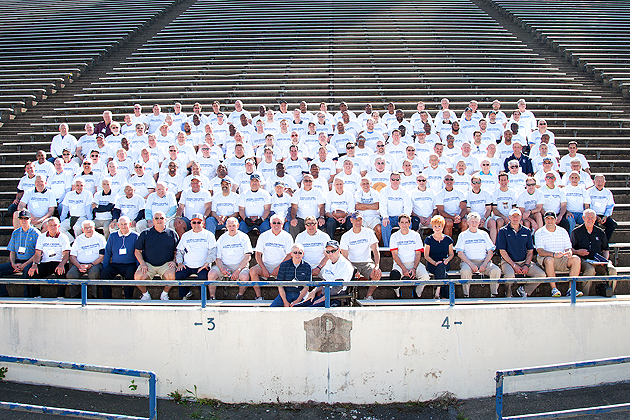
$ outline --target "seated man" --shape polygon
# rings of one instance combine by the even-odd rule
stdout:
[[[217,248],[214,234],[204,228],[204,217],[201,213],[196,213],[191,216],[191,223],[192,229],[183,234],[177,246],[177,256],[176,254],[177,269],[175,276],[175,280],[187,280],[192,274],[196,274],[198,280],[207,280],[211,264],[215,261],[217,253]],[[179,297],[183,300],[187,300],[191,299],[193,294],[189,287],[183,286],[179,286]]]
[[[55,217],[50,217],[47,222],[47,232],[40,234],[36,244],[35,253],[32,264],[28,272],[30,278],[42,279],[54,274],[56,278],[61,279],[65,274],[70,251],[70,242],[68,236],[60,232],[60,221]],[[57,293],[57,297],[65,298],[65,286],[58,286]],[[28,297],[36,297],[40,296],[39,287],[35,286],[32,290],[34,294]]]
[[[325,252],[326,243],[330,241],[330,237],[324,232],[318,229],[317,217],[313,216],[307,216],[304,221],[305,228],[307,229],[296,236],[295,241],[303,246],[304,250],[304,260],[311,266],[313,278],[320,277],[322,267],[323,267],[327,260]]]
[[[271,196],[267,191],[260,188],[261,184],[261,177],[257,174],[252,174],[250,181],[250,190],[246,191],[239,195],[239,213],[241,220],[239,227],[240,232],[248,233],[256,227],[262,233],[270,229],[269,220],[269,215],[271,211]]]
[[[69,236],[69,230],[72,229],[75,237],[81,235],[82,223],[85,220],[91,220],[92,216],[93,193],[84,189],[85,183],[82,178],[76,178],[74,184],[74,190],[67,193],[63,201],[63,210],[60,216],[63,221],[60,226],[61,232]]]
[[[38,174],[35,178],[35,188],[26,190],[18,205],[17,212],[13,213],[13,225],[14,229],[19,228],[20,224],[18,219],[18,215],[23,210],[27,209],[31,216],[31,224],[36,228],[41,229],[45,221],[52,216],[57,205],[54,193],[48,188],[46,188],[46,177]]]
[[[126,216],[121,216],[117,223],[118,230],[111,233],[107,240],[104,252],[103,264],[101,272],[101,279],[106,280],[113,280],[116,276],[120,274],[123,280],[133,280],[135,272],[137,268],[137,262],[134,251],[136,242],[139,236],[136,232],[130,230],[130,219]],[[102,288],[102,295],[103,299],[112,299],[112,291],[111,286],[105,285]],[[124,295],[125,299],[133,299],[133,286],[124,286]]]
[[[405,189],[400,187],[401,174],[397,172],[392,172],[390,176],[390,185],[384,188],[380,192],[379,207],[379,211],[382,217],[381,228],[383,243],[385,247],[389,247],[393,228],[398,226],[398,219],[401,214],[405,214],[410,215],[413,209],[413,204],[409,192]]]
[[[444,229],[445,234],[452,237],[454,228],[459,227],[462,232],[467,229],[467,220],[463,218],[467,211],[465,194],[461,191],[454,188],[454,176],[448,173],[444,178],[445,187],[438,192],[435,198],[435,204],[438,214],[444,217],[446,223]]]
[[[398,218],[398,223],[400,230],[391,236],[390,249],[394,263],[390,276],[390,280],[409,279],[416,279],[424,281],[429,280],[429,275],[425,267],[420,261],[424,247],[421,237],[419,233],[410,229],[411,223],[411,218],[407,213],[402,213]],[[425,285],[418,285],[415,289],[416,297],[420,298]],[[400,298],[400,287],[396,287],[394,290],[398,298]]]
[[[461,261],[460,271],[461,279],[469,280],[473,278],[474,272],[492,279],[498,279],[501,275],[501,269],[492,263],[492,257],[494,252],[495,246],[492,242],[487,232],[478,229],[480,221],[479,213],[472,212],[467,215],[468,225],[468,229],[460,233],[455,248]],[[492,297],[498,297],[498,283],[491,283],[490,288]],[[462,284],[463,293],[465,298],[469,297],[470,284],[467,282]]]
[[[362,227],[363,217],[361,212],[354,212],[350,217],[353,228],[342,235],[340,245],[342,255],[349,260],[354,268],[365,278],[376,281],[381,279],[382,273],[379,267],[380,261],[380,255],[378,247],[378,241],[374,233],[371,229]],[[373,300],[372,294],[376,290],[376,286],[369,286],[365,300]],[[371,251],[373,259],[369,256]]]
[[[304,248],[300,243],[296,243],[291,246],[291,258],[281,263],[278,270],[277,281],[311,281],[311,267],[307,262],[303,261]],[[308,287],[304,286],[298,287],[278,286],[278,295],[271,304],[270,307],[289,307],[294,306],[302,302],[308,291]]]
[[[5,277],[14,274],[21,274],[23,278],[28,278],[28,270],[32,264],[35,253],[36,244],[40,234],[30,223],[30,214],[25,210],[18,212],[18,220],[21,226],[14,230],[9,241],[7,248],[9,252],[9,263],[0,264],[0,277]],[[0,284],[0,297],[10,296],[4,284]],[[30,294],[28,289],[33,286],[24,286],[24,296],[28,297]]]
[[[239,200],[239,195],[231,190],[231,181],[226,177],[220,181],[220,191],[218,191],[212,196],[211,211],[210,216],[206,220],[206,229],[216,235],[216,230],[226,228],[225,224],[228,218],[238,216],[239,208],[238,204]]]
[[[573,255],[571,241],[569,235],[565,229],[559,228],[556,224],[557,217],[555,212],[551,211],[547,211],[544,216],[545,225],[535,233],[535,243],[537,250],[539,265],[545,270],[547,277],[556,277],[556,270],[563,271],[569,271],[569,277],[576,277],[580,274],[581,262],[579,256]],[[555,282],[550,283],[552,289],[551,293],[552,297],[560,297],[561,293],[557,288]],[[582,296],[583,292],[577,290],[576,297]],[[567,295],[570,296],[570,287]]]
[[[208,275],[208,280],[213,281],[219,279],[228,279],[232,281],[249,281],[249,263],[251,258],[252,250],[251,242],[248,235],[238,230],[239,222],[235,217],[230,217],[226,221],[227,232],[219,237],[217,241],[217,253],[216,264],[210,271]],[[209,285],[208,288],[209,295],[208,299],[214,300],[216,295],[216,286]],[[241,288],[239,288],[239,293],[236,298],[242,297]],[[242,287],[242,292],[246,291],[246,287]]]
[[[605,187],[606,180],[604,174],[596,174],[594,178],[595,187],[589,189],[589,193],[591,201],[590,207],[597,213],[597,225],[604,229],[609,243],[612,235],[612,234],[618,226],[616,221],[612,218],[612,216],[615,204],[613,196],[611,191]]]
[[[139,221],[136,226],[136,231],[141,232],[150,228],[153,226],[153,214],[158,211],[161,211],[165,213],[167,220],[166,226],[174,230],[174,221],[176,216],[177,206],[177,201],[174,193],[168,191],[168,185],[162,181],[158,181],[156,184],[156,191],[150,194],[146,200],[144,214],[144,219]]]
[[[202,182],[200,178],[195,176],[190,181],[190,187],[183,190],[179,202],[177,212],[177,217],[174,222],[174,229],[180,237],[191,228],[191,218],[194,213],[201,213],[204,217],[209,215],[211,210],[211,196],[207,189],[202,188]]]
[[[135,193],[135,187],[129,183],[124,186],[124,192],[115,199],[115,204],[112,213],[113,221],[111,222],[109,227],[110,231],[115,229],[117,220],[122,216],[127,216],[131,220],[130,225],[131,228],[137,231],[136,224],[144,219],[145,206],[146,206],[145,200],[139,195]]]
[[[105,239],[107,240],[110,232],[109,228],[113,217],[112,213],[115,205],[116,196],[111,189],[111,180],[108,176],[102,179],[101,184],[102,188],[93,196],[92,213],[94,217],[95,228],[102,228]]]
[[[293,195],[291,203],[290,216],[291,220],[289,230],[293,238],[304,230],[305,222],[306,218],[310,216],[316,217],[317,222],[319,227],[323,227],[325,223],[325,206],[326,200],[325,195],[328,195],[328,189],[324,192],[314,188],[313,176],[308,174],[303,177],[302,188],[298,189]]]
[[[353,266],[340,251],[340,244],[335,240],[331,240],[326,245],[325,253],[328,259],[321,271],[321,278],[325,281],[351,281],[355,270]],[[298,304],[297,306],[314,306],[321,307],[325,306],[325,298],[322,286],[315,288],[308,293],[303,303]],[[330,288],[330,297],[335,296],[346,290],[347,286],[335,286]],[[337,304],[333,301],[330,306]]]
[[[101,280],[102,263],[104,256],[104,250],[106,243],[104,236],[96,232],[94,221],[87,220],[82,223],[82,229],[83,233],[77,237],[72,245],[70,252],[70,267],[66,275],[66,279],[80,279],[84,273],[91,280]],[[70,285],[71,298],[79,298],[81,291],[79,285]],[[90,286],[92,297],[97,298],[97,294],[96,285]]]
[[[581,268],[584,276],[594,276],[597,274],[608,276],[612,276],[617,275],[617,271],[610,261],[606,262],[602,260],[602,264],[595,264],[589,261],[596,261],[596,254],[609,260],[609,248],[607,236],[601,228],[595,225],[597,219],[597,215],[595,211],[591,209],[586,209],[583,214],[584,223],[576,227],[571,234],[572,252],[580,257],[581,263]],[[585,281],[582,285],[582,293],[588,297],[592,281]],[[616,281],[612,281],[612,289],[613,295]]]
[[[515,208],[509,211],[510,223],[502,227],[499,231],[496,246],[502,258],[501,267],[503,274],[505,278],[514,278],[517,274],[529,277],[545,277],[545,273],[542,269],[532,262],[534,249],[532,231],[521,224],[522,214],[519,209]],[[517,293],[522,297],[526,297],[532,294],[536,289],[539,283],[528,283],[517,288]],[[507,283],[506,287],[506,296],[511,297],[511,289],[512,283]]]
[[[345,233],[350,227],[350,222],[347,216],[355,211],[355,200],[354,195],[349,192],[344,190],[344,180],[341,178],[335,178],[333,182],[333,190],[326,194],[325,214],[326,218],[326,232],[331,239],[339,226]]]
[[[150,280],[159,275],[163,280],[175,280],[176,266],[175,257],[178,238],[175,231],[166,227],[166,216],[162,211],[154,212],[153,221],[153,227],[142,232],[135,244],[135,255],[139,265],[134,276],[134,280]],[[137,286],[142,293],[141,300],[151,300],[151,297],[147,290],[146,286]],[[161,300],[169,300],[168,292],[172,286],[165,286],[160,297]]]
[[[277,276],[280,264],[291,257],[290,251],[293,243],[293,239],[289,233],[283,230],[284,218],[275,214],[270,217],[271,223],[271,229],[261,234],[258,239],[255,254],[255,258],[258,264],[250,270],[251,281],[256,282],[260,277],[267,278]],[[253,286],[256,296],[256,300],[263,300],[259,286]],[[239,288],[239,295],[236,299],[242,299],[243,292],[247,289],[246,288]]]

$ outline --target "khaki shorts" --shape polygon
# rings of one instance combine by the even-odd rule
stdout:
[[[148,267],[147,274],[145,275],[149,278],[147,279],[152,279],[156,276],[163,278],[164,274],[169,270],[174,270],[169,267],[169,263],[168,262],[160,266],[154,266],[148,263],[146,263]]]
[[[380,217],[371,217],[369,218],[364,218],[362,224],[363,227],[368,227],[366,228],[374,229],[376,226],[381,224],[381,220]]]
[[[368,279],[369,279],[371,274],[375,267],[375,264],[372,262],[352,262],[353,267],[356,268],[359,273],[362,276]]]
[[[568,258],[565,254],[564,256],[560,258],[546,257],[542,257],[538,256],[537,259],[539,265],[544,268],[544,259],[547,258],[553,258],[554,264],[554,269],[557,273],[557,271],[563,272],[567,272],[570,270],[567,266],[568,260]]]
[[[231,280],[229,276],[224,276],[218,266],[214,265],[211,269],[211,271],[214,271],[217,275],[219,280],[227,281]],[[238,264],[225,264],[224,262],[223,266],[232,272],[238,269]],[[249,268],[245,268],[241,270],[241,273],[246,273],[244,274],[249,275]]]

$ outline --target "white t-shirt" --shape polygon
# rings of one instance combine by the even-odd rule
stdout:
[[[368,193],[364,192],[362,188],[361,188],[356,191],[355,196],[355,204],[370,204],[379,203],[379,192],[371,188]],[[370,219],[381,216],[379,210],[362,210],[363,217],[366,219]]]
[[[390,251],[397,250],[399,259],[404,263],[413,262],[415,261],[415,252],[423,249],[423,243],[421,237],[418,232],[411,230],[404,236],[400,230],[392,234],[390,241]]]
[[[567,201],[566,196],[563,190],[556,186],[554,189],[549,189],[545,183],[539,189],[543,195],[544,199],[543,208],[544,212],[551,211],[555,212],[557,215],[561,209],[561,203],[566,203]]]
[[[540,190],[541,189],[536,189],[533,194],[529,194],[527,190],[523,191],[517,198],[517,207],[521,208],[526,211],[533,210],[536,206],[540,204],[544,204],[544,198]]]
[[[231,236],[227,233],[221,235],[217,241],[217,258],[221,260],[224,264],[232,265],[240,263],[246,253],[251,253],[253,252],[249,236],[238,230],[235,235]]]
[[[187,219],[191,220],[193,214],[198,213],[205,214],[206,204],[211,202],[211,197],[208,191],[201,189],[198,192],[194,193],[190,187],[182,192],[179,203],[184,205],[184,215]]]
[[[372,229],[362,227],[360,233],[355,233],[352,229],[342,235],[340,243],[340,249],[348,251],[348,260],[352,262],[368,262],[373,260],[370,257],[371,249],[371,245],[378,244],[378,240],[375,235]]]
[[[220,216],[229,216],[239,211],[239,195],[235,193],[230,191],[229,196],[224,196],[222,192],[218,192],[218,193],[212,196],[212,203],[211,210]]]
[[[503,191],[499,188],[496,189],[493,196],[493,203],[501,214],[507,217],[509,214],[509,212],[517,202],[517,193],[512,189],[508,187],[507,191]]]
[[[45,263],[54,261],[57,262],[61,262],[63,255],[62,255],[64,251],[70,251],[71,248],[69,238],[60,231],[56,237],[51,237],[47,234],[40,234],[36,243],[36,250],[42,250],[42,256],[41,263]]]
[[[168,215],[169,209],[177,206],[177,202],[175,196],[171,191],[167,191],[163,197],[158,196],[157,192],[151,193],[147,198],[145,208],[145,218],[148,220],[152,219],[152,215],[159,211],[165,212],[163,213]]]
[[[79,263],[84,264],[88,264],[93,262],[98,258],[101,251],[104,250],[106,243],[104,236],[95,231],[89,239],[85,234],[79,235],[73,243],[69,254],[76,257]]]
[[[115,203],[115,207],[121,211],[121,216],[126,216],[133,221],[138,215],[141,210],[145,208],[145,202],[144,198],[136,194],[134,194],[130,199],[125,196],[127,195],[121,195],[117,197]]]
[[[469,229],[460,233],[455,248],[456,251],[463,251],[467,258],[471,260],[483,260],[486,258],[488,250],[494,250],[495,246],[492,242],[487,232],[479,229],[473,234]]]
[[[436,193],[427,188],[425,191],[422,191],[417,188],[411,192],[411,198],[413,206],[412,212],[416,215],[420,217],[430,217],[435,208],[435,199]]]
[[[77,194],[76,191],[72,191],[67,194],[66,195],[63,201],[63,205],[69,207],[69,216],[80,217],[85,217],[90,219],[91,213],[91,205],[93,201],[93,197],[92,193],[84,189],[81,194]]]
[[[36,192],[35,188],[26,191],[19,202],[26,204],[29,212],[35,217],[39,218],[45,216],[50,207],[56,208],[57,204],[55,196],[52,190],[46,189],[42,192]]]
[[[303,259],[313,268],[317,267],[317,266],[323,258],[325,254],[326,243],[331,239],[328,234],[318,229],[317,229],[314,235],[309,235],[306,230],[297,235],[295,242],[303,245],[304,251]]]
[[[486,212],[486,205],[492,205],[493,195],[482,189],[479,193],[475,193],[471,190],[467,193],[466,197],[467,205],[471,212],[476,212],[482,217],[484,217]]]
[[[264,206],[271,204],[271,197],[269,193],[262,189],[260,189],[255,192],[250,190],[240,194],[239,207],[244,207],[246,217],[255,216],[262,217],[264,210]]]
[[[283,230],[276,236],[271,229],[261,234],[258,239],[256,247],[256,252],[260,252],[262,254],[263,262],[268,269],[274,268],[278,266],[290,252],[293,244],[292,236],[287,232]]]
[[[217,247],[215,237],[212,233],[203,228],[200,232],[188,231],[183,234],[177,246],[177,250],[184,253],[184,257],[183,261],[186,266],[190,268],[197,268],[201,267],[207,262],[212,249]]]
[[[344,190],[342,194],[338,194],[335,189],[334,189],[327,194],[326,198],[325,213],[331,213],[337,210],[341,210],[347,213],[352,213],[355,209],[355,199],[353,194]]]
[[[442,189],[436,196],[435,201],[435,205],[443,205],[445,212],[452,216],[459,215],[461,212],[461,202],[466,200],[465,193],[454,188],[450,191],[445,190],[447,189]]]
[[[576,186],[569,185],[564,188],[565,197],[567,201],[566,210],[572,213],[583,213],[585,209],[583,204],[589,204],[589,207],[591,201],[589,193],[584,187],[580,185]]]
[[[297,217],[303,219],[309,216],[319,217],[319,206],[326,203],[323,193],[317,189],[313,188],[308,191],[301,189],[297,190],[293,195],[291,203],[297,205]]]

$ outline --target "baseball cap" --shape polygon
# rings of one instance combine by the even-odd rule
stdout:
[[[255,173],[250,176],[250,180],[251,180],[255,179],[260,180],[261,178],[259,174],[258,174]]]
[[[194,213],[191,218],[190,220],[199,219],[199,220],[203,220],[204,218],[202,214],[200,213]]]
[[[21,210],[18,215],[18,218],[30,218],[30,215],[28,211],[26,210]]]
[[[517,208],[514,208],[509,211],[509,216],[513,216],[511,215],[516,214],[522,215],[521,211]]]
[[[274,185],[274,187],[277,186],[285,186],[285,183],[282,181],[276,181]]]
[[[335,240],[331,240],[326,243],[326,247],[332,247],[336,249],[339,249],[340,247],[339,242]]]
[[[553,211],[547,211],[544,215],[545,218],[550,217],[556,218],[557,217],[555,212]]]
[[[360,211],[356,211],[352,213],[351,212],[350,218],[355,220],[359,218],[363,219],[363,216],[361,212]]]

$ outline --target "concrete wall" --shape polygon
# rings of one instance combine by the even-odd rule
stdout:
[[[317,401],[367,403],[431,399],[445,390],[463,398],[493,395],[495,370],[627,355],[630,351],[630,302],[604,303],[567,304],[467,305],[433,307],[333,309],[330,313],[351,322],[350,350],[330,353],[306,351],[305,323],[328,312],[321,309],[210,308],[142,306],[124,307],[29,304],[7,304],[0,307],[0,354],[4,354],[156,371],[158,379],[158,394],[164,397],[174,390],[192,389],[196,384],[200,396],[231,402]],[[146,393],[145,380],[135,380],[141,386],[134,392],[128,388],[131,379],[83,372],[68,372],[58,369],[10,365],[6,379],[68,386],[109,392]],[[541,376],[531,379],[506,379],[506,392],[564,387],[629,379],[630,368],[617,367]],[[447,316],[450,328],[444,327]]]

